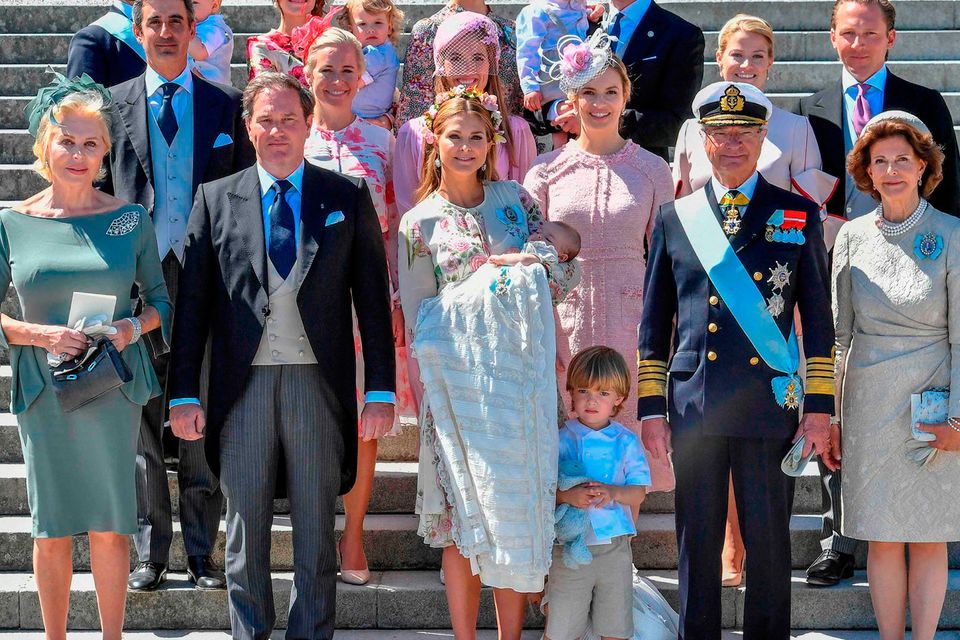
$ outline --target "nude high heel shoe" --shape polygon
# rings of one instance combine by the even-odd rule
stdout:
[[[340,573],[340,580],[346,584],[361,586],[367,584],[370,579],[370,573],[369,568],[365,569],[343,569],[341,566]],[[338,540],[337,547],[338,564],[341,564],[341,559],[340,544]]]

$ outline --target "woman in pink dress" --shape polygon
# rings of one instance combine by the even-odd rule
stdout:
[[[275,71],[291,75],[299,80],[308,89],[311,84],[304,74],[304,59],[313,41],[328,27],[339,9],[335,7],[325,18],[321,18],[325,5],[325,0],[307,0],[303,1],[283,0],[273,0],[280,13],[280,26],[264,34],[249,37],[247,43],[248,79],[252,79],[264,71]]]
[[[434,76],[436,93],[448,91],[459,85],[484,91],[496,97],[498,106],[505,104],[503,86],[495,71],[498,67],[500,55],[498,26],[487,16],[463,10],[446,17],[437,30],[433,51],[435,67]],[[398,208],[401,215],[413,207],[416,202],[413,194],[420,182],[424,151],[423,135],[426,129],[423,116],[405,122],[398,132],[394,173],[394,183]],[[507,143],[497,147],[495,179],[522,181],[536,155],[536,143],[526,121],[522,117],[505,114]]]
[[[397,286],[397,233],[399,221],[392,193],[391,170],[394,140],[390,131],[354,115],[351,108],[364,70],[364,60],[361,43],[350,32],[331,27],[315,40],[306,61],[305,76],[312,81],[312,90],[316,99],[312,129],[304,150],[305,158],[314,165],[366,180],[377,213],[384,241],[393,296],[394,322],[397,362],[396,401],[397,429],[401,415],[415,419],[417,412],[407,373],[407,352],[403,342],[403,319]],[[341,581],[352,584],[365,584],[370,576],[363,548],[363,525],[372,490],[377,456],[377,440],[360,441],[358,447],[357,480],[352,490],[344,496],[345,526],[339,545],[341,557]],[[354,336],[357,359],[357,389],[362,391],[364,371],[358,332],[355,323]],[[358,408],[362,410],[364,396],[358,391]]]
[[[636,381],[637,326],[640,320],[645,262],[644,247],[658,206],[673,199],[673,184],[670,169],[664,160],[619,135],[619,120],[630,92],[630,82],[622,62],[612,52],[606,35],[601,29],[585,43],[571,36],[561,40],[557,48],[564,54],[551,71],[569,97],[581,126],[580,138],[536,159],[523,183],[549,219],[571,223],[581,233],[581,284],[557,307],[560,325],[558,352],[562,368],[572,354],[592,345],[606,345],[617,349],[630,364],[633,377]],[[650,458],[654,491],[672,490],[674,481],[669,462]],[[639,435],[641,426],[632,412],[624,412],[622,422]],[[636,389],[632,389],[626,406],[636,406]],[[570,406],[569,397],[564,393],[565,408]]]

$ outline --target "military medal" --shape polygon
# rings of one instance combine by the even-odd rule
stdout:
[[[784,288],[789,285],[792,273],[789,270],[786,265],[782,265],[777,261],[775,268],[770,268],[771,276],[767,281],[775,292],[782,292]]]
[[[726,212],[722,226],[725,233],[729,236],[735,235],[741,229],[741,224],[740,211],[735,206],[731,206]]]
[[[767,300],[767,311],[775,318],[783,312],[785,308],[785,302],[783,297],[778,293],[776,293]]]
[[[795,409],[799,408],[800,401],[800,396],[798,386],[795,380],[791,379],[786,386],[785,390],[783,407],[787,409]]]

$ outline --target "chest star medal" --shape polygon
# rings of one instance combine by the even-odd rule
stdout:
[[[786,265],[782,265],[777,261],[775,268],[770,268],[771,276],[767,281],[775,292],[782,292],[785,287],[789,286],[792,274]]]
[[[779,316],[785,309],[785,302],[783,297],[778,293],[776,293],[767,300],[767,311],[775,318]]]
[[[724,232],[729,236],[735,235],[740,230],[741,226],[740,212],[735,206],[731,206],[725,214],[725,218],[722,224]]]

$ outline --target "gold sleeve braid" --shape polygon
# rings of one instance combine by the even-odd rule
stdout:
[[[835,362],[833,357],[808,357],[806,361],[806,387],[805,392],[809,394],[835,395]]]
[[[641,360],[638,353],[638,380],[637,385],[638,397],[661,396],[666,396],[667,369],[667,364],[665,361],[653,360]]]

